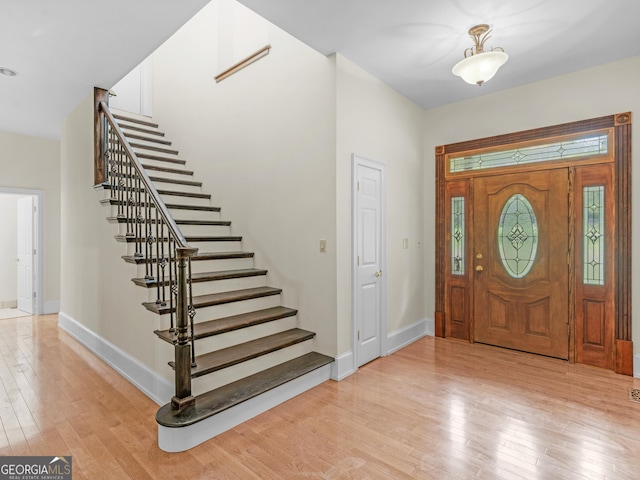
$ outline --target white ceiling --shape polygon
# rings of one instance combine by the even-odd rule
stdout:
[[[310,46],[326,55],[338,52],[424,108],[451,103],[624,58],[640,54],[640,1],[636,0],[238,0],[242,3]],[[474,44],[467,33],[471,26],[487,22],[494,30],[486,45],[490,47],[502,47],[509,56],[509,60],[490,81],[481,87],[469,85],[451,73],[452,67],[463,58],[463,51]]]
[[[12,77],[0,76],[0,131],[7,131],[49,138],[58,138],[63,119],[84,99],[94,86],[109,88],[147,56],[206,4],[207,0],[0,0],[0,66],[17,71],[19,75]]]
[[[640,54],[640,31],[636,25],[640,16],[640,0],[250,0],[239,1],[323,54],[340,53],[421,106],[427,108],[454,102],[624,58]],[[18,71],[17,77],[0,76],[0,130],[53,138],[59,137],[61,122],[94,86],[111,87],[206,4],[207,0],[0,0],[0,66]],[[481,87],[469,85],[451,74],[451,67],[462,58],[464,49],[473,45],[466,31],[477,23],[489,23],[494,31],[488,47],[502,47],[511,57],[494,78]]]

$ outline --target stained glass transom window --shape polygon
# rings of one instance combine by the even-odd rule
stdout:
[[[464,197],[451,197],[451,204],[451,272],[455,275],[464,275],[465,271],[465,224]]]
[[[518,165],[564,159],[572,159],[607,154],[609,143],[607,134],[598,134],[591,137],[558,141],[554,143],[494,152],[488,152],[474,155],[455,157],[450,157],[449,169],[451,173],[474,170]]]
[[[538,244],[538,229],[536,216],[530,203],[522,194],[515,194],[507,200],[503,208],[498,227],[498,241],[499,251],[502,263],[508,274],[514,278],[522,278],[528,274],[533,265],[536,257]]]
[[[605,195],[604,186],[592,186],[583,188],[583,280],[584,284],[593,285],[604,285],[605,253],[604,255],[605,241],[605,214],[604,207]]]

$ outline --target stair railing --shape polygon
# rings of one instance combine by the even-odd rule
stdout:
[[[195,355],[193,329],[194,310],[191,287],[191,258],[199,250],[188,244],[139,160],[108,107],[108,94],[106,90],[95,88],[95,95],[95,180],[97,185],[110,190],[112,203],[116,205],[118,222],[126,227],[126,241],[135,245],[135,257],[143,259],[145,266],[145,280],[156,286],[156,304],[167,309],[170,316],[170,330],[176,334],[175,351],[175,394],[171,402],[175,408],[181,409],[194,402],[191,390],[191,367],[195,365]]]

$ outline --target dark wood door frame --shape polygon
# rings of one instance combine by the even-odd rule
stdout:
[[[503,147],[524,142],[605,129],[612,129],[615,178],[615,199],[618,214],[615,220],[615,248],[614,252],[615,286],[614,298],[615,312],[615,372],[627,375],[633,375],[633,347],[631,329],[631,291],[632,274],[630,261],[632,252],[631,223],[631,159],[631,113],[628,112],[564,124],[439,146],[435,148],[436,164],[436,253],[435,312],[435,336],[445,337],[446,313],[445,303],[446,295],[448,256],[443,253],[447,251],[447,226],[449,209],[446,192],[447,176],[447,157],[452,154],[489,148]],[[468,187],[461,186],[460,189],[468,191]],[[465,308],[461,306],[459,311],[463,312]]]

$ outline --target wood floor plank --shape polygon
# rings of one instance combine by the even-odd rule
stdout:
[[[0,340],[0,455],[73,455],[74,479],[116,478],[121,479],[347,479],[552,479],[556,480],[637,479],[640,466],[640,404],[628,400],[628,388],[640,388],[640,379],[617,375],[612,372],[496,348],[426,337],[387,357],[375,360],[340,382],[329,381],[184,453],[169,454],[157,449],[156,404],[57,327],[55,315],[0,320],[4,334]]]

